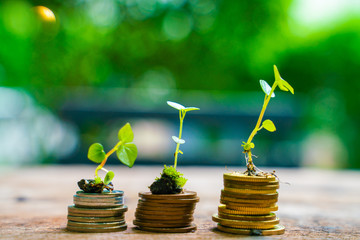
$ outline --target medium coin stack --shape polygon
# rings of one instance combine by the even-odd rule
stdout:
[[[197,196],[196,192],[186,191],[184,193],[176,194],[153,194],[150,192],[140,192],[139,195],[140,198],[138,204],[135,214],[135,219],[133,222],[139,229],[147,231],[173,233],[182,233],[194,231],[196,230],[196,225],[192,223],[193,219],[193,215],[196,204],[199,200]]]
[[[98,193],[85,193],[82,191],[78,191],[74,197],[74,205],[68,206],[68,217],[67,230],[79,232],[95,232],[93,233],[122,231],[127,229],[127,225],[125,221],[124,215],[128,208],[123,203],[123,191],[117,191]]]
[[[279,182],[273,175],[265,176],[250,176],[239,173],[224,173],[224,188],[221,192],[221,197],[220,204],[218,207],[218,214],[214,214],[212,217],[213,221],[218,223],[217,227],[220,231],[237,234],[248,235],[272,235],[283,234],[285,230],[285,227],[279,224],[279,220],[273,212],[278,210],[277,202],[278,198],[277,190],[279,187]]]

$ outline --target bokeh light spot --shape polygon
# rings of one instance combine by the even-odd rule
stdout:
[[[158,0],[159,2],[160,3],[168,6],[173,9],[177,9],[183,7],[183,5],[188,1],[186,0]]]
[[[171,72],[164,68],[160,68],[156,69],[151,69],[145,72],[134,87],[138,89],[142,89],[144,91],[137,97],[147,99],[148,103],[152,103],[162,101],[167,98],[168,98],[172,91],[176,86],[175,80]]]
[[[36,32],[37,28],[36,20],[34,14],[31,10],[31,6],[27,3],[22,1],[7,1],[3,3],[0,9],[0,18],[2,18],[5,29],[10,33],[17,36],[25,38],[32,36]]]
[[[95,0],[93,1],[88,1],[87,4],[87,8],[88,6],[87,12],[91,20],[94,24],[95,25],[99,27],[105,27],[112,28],[118,25],[118,24],[121,20],[123,16],[121,13],[117,3],[115,1],[111,0],[103,1]]]
[[[36,12],[40,17],[43,21],[48,22],[55,22],[56,20],[56,18],[53,12],[48,8],[44,6],[37,6],[34,8]]]
[[[163,31],[164,33],[169,39],[174,40],[179,40],[183,39],[188,36],[192,29],[193,23],[192,19],[187,12],[183,11],[171,11],[169,12],[168,12],[163,21]]]
[[[157,4],[157,0],[149,0],[145,1],[141,0],[138,0],[137,3],[138,8],[142,15],[143,14],[145,16],[151,16],[155,13]]]
[[[205,15],[209,14],[214,11],[216,10],[216,5],[214,1],[212,0],[190,0],[190,4],[192,9],[196,14]]]

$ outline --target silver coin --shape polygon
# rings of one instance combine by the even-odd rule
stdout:
[[[67,222],[67,226],[92,228],[105,228],[110,227],[123,226],[125,223],[124,219],[123,221],[112,222],[100,223],[91,223],[87,222],[83,223],[81,222],[69,221]]]
[[[106,203],[96,202],[92,203],[90,202],[74,201],[74,203],[76,207],[89,208],[110,208],[119,207],[123,206],[122,202],[116,203]]]
[[[82,191],[77,191],[76,194],[77,196],[90,197],[103,198],[120,197],[124,195],[124,192],[122,191],[115,190],[111,192],[107,191],[103,191],[102,193],[86,193]]]
[[[83,232],[94,233],[111,232],[123,231],[127,229],[127,225],[125,224],[121,226],[109,227],[99,228],[81,227],[69,226],[68,224],[67,229],[68,231]]]
[[[71,206],[68,206],[68,211],[69,215],[74,216],[78,216],[83,217],[81,216],[88,217],[90,216],[95,217],[110,217],[117,216],[121,215],[128,210],[127,206],[124,205],[124,206],[112,208],[80,208],[73,205],[69,205]]]
[[[105,198],[101,197],[86,197],[74,195],[73,198],[74,201],[92,202],[97,202],[112,203],[123,202],[123,197],[109,197]]]
[[[94,223],[99,222],[103,223],[108,222],[115,222],[124,221],[124,214],[114,217],[84,217],[74,216],[68,215],[67,218],[68,220],[72,221],[86,223],[84,222]]]

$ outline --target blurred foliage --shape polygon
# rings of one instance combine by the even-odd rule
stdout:
[[[9,0],[0,2],[0,84],[4,86],[21,87],[33,94],[42,104],[55,108],[63,96],[50,92],[57,87],[71,88],[77,86],[139,88],[149,87],[206,90],[259,91],[258,81],[260,77],[266,79],[271,83],[273,78],[272,65],[277,64],[283,76],[293,85],[296,95],[302,100],[305,107],[304,118],[304,139],[309,131],[328,131],[338,136],[346,147],[349,163],[340,165],[344,167],[360,167],[359,155],[356,151],[356,137],[359,133],[360,109],[357,105],[360,101],[358,73],[360,60],[360,18],[356,15],[349,19],[329,28],[303,35],[294,33],[294,27],[301,33],[301,28],[292,22],[289,10],[292,1],[281,0],[275,1],[254,0],[250,1],[192,0],[55,0],[51,1],[39,0]],[[54,12],[57,21],[48,21],[34,11],[33,6],[44,5]]]

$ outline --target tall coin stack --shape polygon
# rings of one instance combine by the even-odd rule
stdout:
[[[250,176],[240,173],[226,173],[223,175],[224,179],[224,188],[221,192],[221,197],[220,204],[218,207],[218,214],[213,214],[212,220],[218,223],[217,227],[220,231],[237,234],[248,235],[272,235],[283,234],[285,230],[285,227],[279,224],[279,220],[273,212],[278,210],[277,202],[278,198],[277,190],[279,187],[279,182],[273,175],[263,176]]]
[[[123,203],[123,191],[117,191],[98,193],[85,193],[82,191],[78,191],[74,197],[74,205],[70,205],[68,208],[68,217],[67,230],[79,232],[94,232],[98,233],[103,232],[109,232],[122,231],[127,229],[127,225],[125,221],[124,215],[128,208]]]
[[[139,195],[140,198],[138,204],[135,214],[135,219],[133,222],[139,229],[147,231],[173,233],[182,233],[194,231],[196,230],[196,225],[192,223],[193,219],[193,215],[196,204],[199,200],[197,196],[196,192],[186,191],[184,193],[176,194],[153,194],[150,192],[140,192]]]

